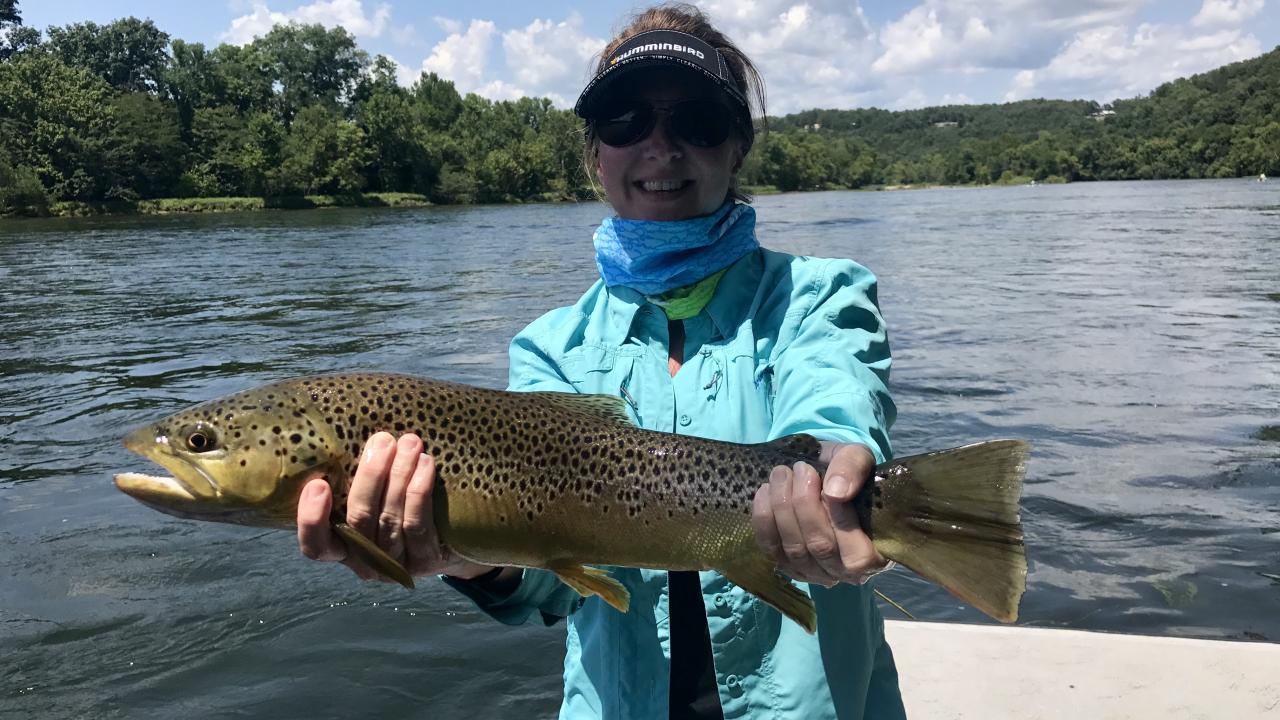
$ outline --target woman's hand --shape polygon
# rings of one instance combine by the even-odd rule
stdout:
[[[840,582],[862,584],[889,564],[875,549],[870,538],[861,528],[851,502],[861,488],[873,476],[875,461],[870,449],[862,445],[823,442],[821,459],[829,464],[824,478],[806,463],[797,463],[794,467],[778,466],[772,469],[768,483],[758,490],[753,501],[752,522],[761,551],[776,561],[780,571],[798,580],[832,586]]]
[[[397,440],[389,433],[379,432],[368,438],[352,481],[347,500],[346,519],[351,526],[376,543],[415,576],[443,573],[465,579],[482,575],[493,568],[454,558],[440,545],[432,516],[432,489],[435,478],[434,460],[423,452],[423,443],[417,435],[406,434]],[[309,481],[303,489],[297,511],[298,541],[303,554],[314,560],[343,562],[365,580],[385,580],[382,576],[349,555],[345,544],[329,527],[332,498],[330,487],[324,479]]]

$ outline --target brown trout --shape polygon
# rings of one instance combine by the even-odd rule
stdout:
[[[823,473],[818,440],[803,434],[761,444],[743,445],[639,429],[629,420],[621,398],[553,392],[512,393],[393,374],[343,374],[299,378],[263,386],[200,404],[130,433],[124,446],[166,468],[172,478],[125,472],[115,476],[116,487],[150,507],[179,517],[266,527],[293,527],[301,487],[315,477],[327,478],[335,498],[332,524],[357,559],[409,588],[414,582],[402,566],[344,522],[348,485],[367,437],[378,431],[418,434],[437,463],[433,514],[440,540],[454,554],[477,563],[548,569],[584,596],[597,595],[621,612],[628,610],[629,592],[598,565],[673,570],[715,570],[813,632],[816,626],[814,605],[757,547],[750,521],[753,495],[775,466],[805,461]],[[877,550],[999,621],[1014,622],[1025,586],[1026,566],[1018,508],[1028,446],[1021,441],[999,440],[900,459],[881,465],[853,503]]]

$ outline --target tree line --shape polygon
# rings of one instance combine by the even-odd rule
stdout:
[[[23,25],[16,0],[0,0],[0,213],[39,212],[58,201],[131,203],[150,198],[265,197],[411,192],[437,203],[502,202],[586,198],[594,192],[582,168],[581,123],[567,110],[556,109],[545,97],[495,102],[457,89],[435,73],[424,73],[408,88],[397,83],[394,64],[385,56],[369,56],[346,30],[315,25],[279,25],[247,45],[206,46],[173,38],[150,22],[131,17],[100,25],[87,21],[40,31]],[[1280,88],[1280,50],[1266,56],[1163,85],[1148,96],[1102,107],[1093,102],[1036,100],[1002,105],[954,106],[895,112],[876,109],[812,110],[771,119],[743,171],[744,184],[789,190],[898,184],[1218,177],[1280,172],[1280,124],[1276,106]]]

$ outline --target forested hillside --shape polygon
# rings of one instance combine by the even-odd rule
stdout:
[[[58,200],[131,203],[145,198],[330,195],[387,192],[417,193],[441,204],[583,198],[592,193],[581,169],[580,121],[545,98],[495,102],[473,94],[461,96],[451,82],[426,72],[407,89],[396,82],[394,65],[385,57],[369,57],[345,30],[301,25],[279,26],[249,45],[209,47],[172,38],[149,21],[129,17],[103,26],[88,22],[39,30],[23,26],[17,0],[0,0],[0,213],[39,212]],[[1088,101],[1034,100],[1002,105],[953,106],[896,112],[874,109],[808,111],[773,119],[744,172],[745,183],[785,190],[899,184],[1216,177],[1280,172],[1280,49],[1261,57],[1161,86],[1148,97],[1118,101],[1105,108]]]

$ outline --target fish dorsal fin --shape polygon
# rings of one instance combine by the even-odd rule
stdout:
[[[821,444],[815,437],[803,433],[799,433],[779,438],[762,444],[784,454],[790,455],[816,463],[820,461],[821,449]]]
[[[626,403],[622,398],[601,394],[582,394],[546,391],[528,393],[561,410],[581,414],[589,415],[608,421],[621,423],[631,426],[635,425],[626,412]]]

